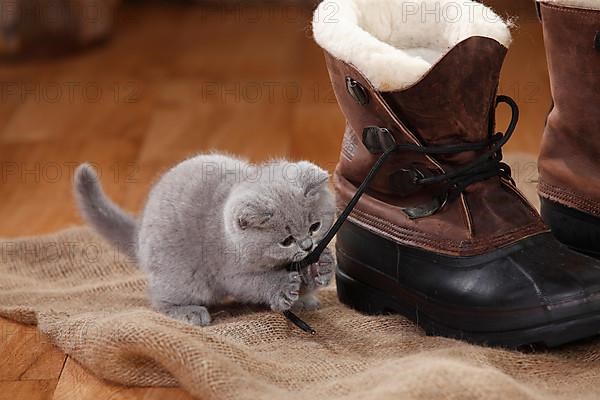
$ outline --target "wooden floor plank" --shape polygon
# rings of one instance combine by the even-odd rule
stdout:
[[[137,400],[157,400],[161,399],[178,400],[189,400],[193,398],[182,389],[174,388],[127,388],[106,382],[95,377],[89,373],[73,360],[69,358],[66,363],[63,373],[54,393],[53,400],[120,400],[124,399]]]
[[[47,400],[52,399],[53,393],[57,384],[57,380],[29,380],[27,381],[0,381],[0,400],[15,400],[19,399],[28,400]]]
[[[0,205],[0,236],[7,237],[52,232],[81,222],[74,206],[72,191],[72,180],[75,167],[83,161],[92,161],[102,175],[102,183],[108,194],[118,202],[126,203],[127,190],[134,188],[139,182],[128,178],[137,179],[136,175],[130,176],[135,170],[135,162],[139,149],[139,142],[125,138],[114,138],[91,137],[86,140],[61,141],[9,144],[0,144],[1,161],[0,166],[0,197],[3,201]]]
[[[27,326],[0,318],[0,381],[27,381],[32,380],[47,381],[58,380],[66,356],[58,349],[42,334],[33,326]]]

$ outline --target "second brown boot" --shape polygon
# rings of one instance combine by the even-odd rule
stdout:
[[[551,226],[553,234],[562,242],[575,249],[600,258],[600,0],[556,0],[538,3],[543,27],[553,101],[553,108],[548,117],[539,158],[541,209],[542,218]]]

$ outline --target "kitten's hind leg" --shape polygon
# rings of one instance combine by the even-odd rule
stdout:
[[[175,319],[198,326],[205,326],[210,324],[211,320],[210,314],[206,307],[198,305],[166,305],[164,304],[159,307],[159,311]]]
[[[210,324],[211,320],[210,313],[204,305],[212,304],[213,297],[213,293],[206,285],[204,281],[185,281],[178,276],[174,277],[165,273],[152,275],[150,280],[148,290],[150,301],[154,309],[172,318],[188,323],[199,326],[205,326]],[[168,271],[166,268],[161,271]]]

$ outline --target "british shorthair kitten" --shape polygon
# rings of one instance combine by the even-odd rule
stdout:
[[[222,304],[229,299],[244,303],[265,304],[275,311],[317,309],[320,303],[315,295],[316,290],[329,284],[336,264],[329,248],[322,255],[320,261],[300,273],[286,271],[285,265],[303,259],[327,232],[335,218],[334,197],[328,185],[328,172],[307,161],[293,162],[278,160],[257,165],[223,155],[212,154],[197,156],[183,161],[164,174],[151,190],[141,215],[136,219],[121,209],[104,194],[95,171],[89,164],[83,164],[77,169],[75,177],[75,195],[83,217],[105,239],[123,249],[134,246],[136,258],[148,277],[150,301],[155,309],[174,318],[196,325],[208,325],[212,319],[206,306]]]

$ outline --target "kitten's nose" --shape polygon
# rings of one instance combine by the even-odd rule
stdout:
[[[306,238],[300,242],[299,245],[299,246],[302,250],[307,251],[311,249],[313,245],[313,242],[311,238]]]

